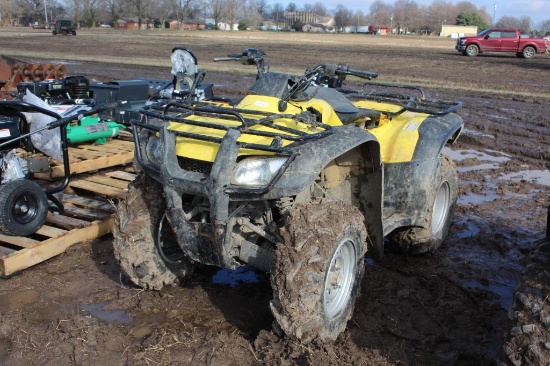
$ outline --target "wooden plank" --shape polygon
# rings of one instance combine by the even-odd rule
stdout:
[[[87,209],[80,208],[75,206],[65,205],[63,215],[66,216],[77,217],[75,218],[93,221],[96,220],[103,220],[109,217],[111,215],[104,212],[95,210]]]
[[[108,172],[104,175],[114,178],[124,180],[128,182],[132,182],[136,178],[136,174],[124,171],[115,171],[111,172]]]
[[[26,247],[30,246],[40,241],[32,239],[31,238],[16,236],[9,236],[1,234],[0,235],[0,241],[14,245],[25,248]]]
[[[100,152],[104,154],[116,154],[122,152],[126,152],[129,150],[128,149],[120,147],[121,146],[114,146],[107,144],[103,145],[94,145],[86,146],[87,150]]]
[[[70,168],[71,174],[76,174],[95,171],[99,169],[132,163],[134,156],[134,150],[127,152],[115,155],[98,158],[91,160],[84,160],[73,163],[71,163]],[[51,171],[46,173],[38,173],[34,176],[40,179],[52,179],[64,177],[64,170],[62,165],[52,167]]]
[[[64,252],[67,248],[76,243],[83,242],[97,238],[111,232],[113,224],[113,218],[101,221],[95,221],[86,227],[69,231],[65,234],[56,238],[52,238],[42,242],[37,243],[25,249],[13,253],[0,259],[0,275],[5,277],[51,258]]]
[[[1,246],[0,247],[0,258],[11,254],[17,250]]]
[[[110,212],[114,212],[115,208],[112,203],[102,199],[95,199],[69,194],[61,193],[54,195],[64,203],[69,203],[78,206]]]
[[[114,179],[106,176],[96,175],[94,176],[90,176],[85,179],[86,181],[93,182],[105,185],[105,186],[114,187],[121,189],[126,190],[128,186],[128,182],[123,180]]]
[[[77,157],[83,159],[95,159],[100,157],[104,157],[105,155],[104,153],[96,152],[88,150],[82,149],[73,149],[75,150],[71,150],[71,156]]]
[[[127,141],[118,139],[114,139],[109,142],[109,143],[115,146],[119,146],[133,149],[134,147],[134,142],[132,141]]]
[[[47,224],[58,226],[65,229],[70,230],[87,226],[90,222],[75,218],[56,214],[48,213],[46,221]]]
[[[118,188],[112,187],[108,187],[102,184],[92,182],[85,180],[79,179],[81,180],[74,180],[69,183],[70,187],[77,188],[103,195],[110,197],[117,197],[125,193],[125,190]]]
[[[56,237],[61,235],[67,232],[67,230],[65,230],[53,227],[47,225],[43,225],[37,232],[37,234],[52,238],[52,237]]]

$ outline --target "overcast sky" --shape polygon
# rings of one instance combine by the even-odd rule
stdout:
[[[515,17],[530,16],[535,25],[544,20],[550,19],[550,0],[496,0],[496,12],[494,12],[495,0],[482,0],[480,1],[468,0],[480,8],[484,5],[491,16],[496,16],[496,20],[504,16],[513,16]],[[360,10],[367,14],[371,5],[375,0],[321,0],[328,10],[334,9],[337,5],[341,4],[352,11]],[[300,7],[307,3],[314,4],[318,0],[271,0],[270,3],[280,3],[284,6],[290,2],[293,2]],[[430,5],[434,0],[415,0],[418,5]],[[460,1],[455,0],[443,0],[455,4]],[[389,4],[394,4],[395,0],[384,0]]]

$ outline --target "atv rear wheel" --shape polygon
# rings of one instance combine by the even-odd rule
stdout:
[[[13,236],[27,236],[32,234],[39,230],[43,225],[46,219],[48,211],[48,199],[43,189],[36,183],[29,180],[22,179],[7,182],[0,187],[0,232]]]
[[[390,235],[391,240],[406,254],[416,255],[435,252],[440,247],[447,235],[451,224],[458,193],[458,177],[454,165],[449,157],[442,155],[441,160],[441,165],[435,183],[436,190],[423,223],[422,227],[416,227],[397,230]]]
[[[126,198],[120,201],[117,208],[113,230],[114,239],[113,243],[114,253],[121,267],[128,277],[137,285],[149,289],[159,290],[166,285],[179,283],[189,277],[193,272],[195,265],[193,261],[187,257],[177,243],[165,214],[165,204],[161,185],[153,179],[140,174],[130,185]]]
[[[353,312],[354,305],[359,293],[361,280],[364,270],[364,257],[366,250],[366,230],[363,223],[363,215],[354,207],[338,203],[328,204],[301,204],[290,211],[286,226],[281,230],[286,244],[280,244],[276,251],[275,268],[271,276],[274,297],[270,305],[277,324],[290,338],[306,343],[317,337],[323,340],[335,340],[344,329]]]

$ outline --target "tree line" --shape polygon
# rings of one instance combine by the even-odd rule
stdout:
[[[421,5],[413,0],[396,0],[392,2],[380,0],[375,0],[368,8],[352,11],[344,5],[339,5],[330,10],[320,1],[299,6],[293,2],[284,5],[278,2],[270,4],[265,0],[1,0],[0,5],[0,25],[7,26],[28,25],[36,22],[44,24],[54,19],[68,18],[83,26],[92,27],[102,24],[114,25],[118,19],[131,18],[154,20],[160,25],[170,20],[179,20],[194,19],[198,20],[213,19],[215,24],[222,22],[233,24],[239,23],[247,27],[259,27],[269,20],[277,22],[283,21],[287,12],[303,11],[316,13],[319,17],[328,16],[334,18],[338,30],[347,27],[370,25],[388,26],[400,33],[439,33],[443,25],[476,25],[481,30],[491,26],[519,28],[523,33],[545,33],[550,31],[550,19],[534,25],[530,17],[501,17],[497,22],[485,6],[478,6],[468,1],[462,1],[455,4],[441,0],[435,0],[429,5]]]

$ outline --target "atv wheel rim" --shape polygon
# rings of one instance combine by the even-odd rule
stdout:
[[[38,203],[37,198],[31,195],[26,195],[24,194],[17,197],[12,208],[12,214],[15,221],[20,224],[24,225],[29,223],[36,217],[38,210]]]
[[[326,317],[329,319],[336,317],[345,308],[349,301],[352,287],[355,278],[356,256],[354,244],[348,237],[339,244],[332,257],[325,279],[324,287],[323,306]]]
[[[184,258],[184,254],[177,242],[177,240],[173,232],[170,224],[165,213],[164,213],[159,221],[157,229],[157,235],[156,239],[155,244],[160,255],[165,263],[178,263]]]
[[[441,184],[438,190],[433,206],[433,210],[431,222],[432,232],[435,236],[443,227],[450,202],[450,188],[449,183],[446,181]]]

